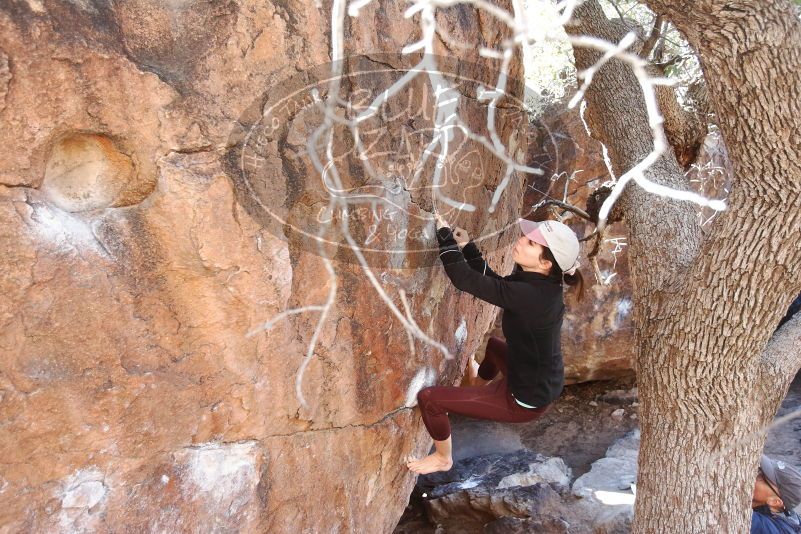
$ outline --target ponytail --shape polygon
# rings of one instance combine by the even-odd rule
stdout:
[[[583,296],[584,290],[584,281],[583,276],[577,268],[573,275],[565,274],[563,275],[564,281],[567,285],[576,288],[574,289],[576,296],[576,301],[581,302]]]
[[[573,275],[565,274],[563,272],[556,261],[549,247],[543,247],[543,255],[552,265],[549,276],[560,283],[564,283],[574,288],[577,302],[581,302],[584,292],[584,281],[583,276],[577,268]]]

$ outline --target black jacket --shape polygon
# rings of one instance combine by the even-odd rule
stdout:
[[[509,372],[508,385],[514,397],[524,403],[541,408],[559,398],[564,385],[564,372],[560,340],[564,309],[562,283],[539,273],[523,271],[517,263],[511,275],[502,277],[492,271],[472,240],[460,251],[449,227],[442,227],[437,232],[440,258],[448,276],[456,288],[502,308],[502,329],[508,346],[507,363]]]

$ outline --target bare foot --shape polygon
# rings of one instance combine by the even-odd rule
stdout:
[[[418,474],[425,474],[440,471],[447,471],[451,469],[452,465],[452,458],[448,458],[444,457],[438,453],[435,452],[422,459],[411,459],[406,463],[409,470]]]

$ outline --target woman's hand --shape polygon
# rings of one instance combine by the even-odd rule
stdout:
[[[457,244],[462,249],[470,240],[469,236],[466,230],[460,227],[456,227],[454,230],[454,239],[456,240]]]

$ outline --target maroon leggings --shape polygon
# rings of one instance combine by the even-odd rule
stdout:
[[[550,408],[551,404],[533,409],[522,406],[515,401],[507,386],[507,346],[505,341],[491,336],[487,344],[486,354],[478,370],[478,375],[485,380],[490,380],[496,376],[499,371],[504,375],[502,379],[483,386],[450,387],[446,386],[433,386],[424,388],[418,392],[417,397],[423,421],[433,440],[440,441],[447,439],[451,433],[447,413],[456,413],[475,418],[507,422],[529,422],[541,416]]]

